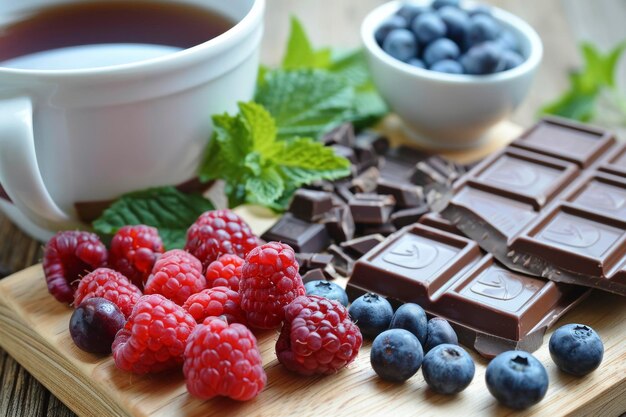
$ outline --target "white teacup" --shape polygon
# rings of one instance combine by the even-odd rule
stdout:
[[[259,58],[259,48],[263,27],[264,0],[186,0],[185,2],[217,12],[237,23],[226,32],[197,46],[148,60],[105,67],[68,70],[29,70],[0,67],[0,186],[0,209],[32,237],[45,240],[58,229],[81,227],[75,204],[112,200],[124,193],[156,186],[181,184],[193,178],[212,130],[211,115],[236,111],[238,101],[247,101],[253,96]],[[0,29],[26,10],[68,1],[34,0],[0,0],[1,17]]]

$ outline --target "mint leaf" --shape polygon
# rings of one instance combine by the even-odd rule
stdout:
[[[161,187],[130,193],[122,196],[103,212],[100,218],[93,222],[94,229],[99,233],[105,235],[112,235],[125,225],[131,225],[144,224],[158,228],[166,249],[183,248],[185,243],[187,229],[198,217],[202,213],[214,208],[211,202],[200,195],[183,193],[172,187]]]
[[[283,193],[285,188],[283,179],[276,169],[272,167],[268,167],[263,169],[258,176],[248,178],[245,185],[247,194],[249,197],[247,202],[259,204],[266,206],[272,205],[275,201],[279,199]]]
[[[341,77],[325,71],[308,69],[291,71],[275,70],[267,73],[263,84],[258,87],[255,101],[264,106],[275,119],[278,130],[278,137],[283,138],[297,136],[317,137],[348,119],[352,113],[355,94],[354,89]]]
[[[315,51],[300,21],[296,18],[292,16],[290,34],[288,41],[287,48],[282,64],[282,68],[292,70],[292,69],[315,68],[324,68],[329,65],[331,56],[331,51],[327,48]]]
[[[277,132],[275,121],[264,107],[254,102],[239,103],[240,114],[243,118],[243,122],[246,127],[246,131],[249,135],[252,149],[256,152],[268,157],[273,151],[275,141]],[[234,132],[235,134],[244,135],[247,133],[239,132]],[[239,136],[235,136],[237,139]]]

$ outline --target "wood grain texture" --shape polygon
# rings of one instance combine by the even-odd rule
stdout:
[[[364,345],[355,363],[336,375],[327,377],[300,377],[287,371],[277,362],[274,351],[276,330],[257,333],[269,384],[256,400],[244,404],[222,398],[203,402],[190,396],[186,391],[181,373],[175,372],[158,375],[138,376],[117,370],[110,356],[103,358],[81,352],[71,341],[67,327],[71,309],[55,301],[47,292],[41,267],[37,265],[16,274],[0,282],[0,345],[58,397],[80,416],[187,417],[243,415],[332,415],[337,416],[382,415],[391,411],[398,415],[448,415],[452,416],[486,414],[500,416],[512,415],[511,411],[499,406],[489,394],[484,384],[484,372],[486,361],[472,354],[477,364],[476,377],[466,391],[455,397],[440,396],[428,390],[420,373],[401,385],[384,382],[376,376],[369,363],[369,342]],[[538,405],[517,415],[579,415],[612,416],[626,410],[626,347],[623,324],[626,320],[626,309],[622,297],[597,292],[559,323],[583,322],[595,328],[605,343],[605,357],[600,369],[584,378],[572,377],[559,372],[550,359],[546,343],[535,355],[546,366],[551,382],[547,397]],[[47,404],[35,404],[41,411]]]

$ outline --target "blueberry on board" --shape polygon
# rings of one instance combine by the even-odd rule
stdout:
[[[392,30],[399,29],[403,29],[408,26],[407,21],[402,17],[394,15],[389,18],[382,23],[376,30],[374,34],[375,39],[378,44],[382,47],[384,41],[387,36]]]
[[[373,342],[370,354],[370,359],[371,365],[375,372],[383,379],[394,382],[404,382],[416,373],[422,364],[423,356],[422,346],[416,336],[404,329],[391,329],[383,332],[378,335]]]
[[[543,399],[547,391],[549,382],[547,373],[543,365],[532,354],[522,351],[507,351],[498,355],[488,364],[485,375],[487,387],[492,395],[501,403],[509,408],[521,410],[530,407]]]
[[[432,4],[432,8],[439,9],[447,6],[454,7],[459,7],[459,0],[434,0]]]
[[[411,28],[417,39],[422,45],[426,45],[436,39],[444,37],[446,34],[446,25],[436,12],[426,12],[419,15],[412,23]]]
[[[465,11],[456,7],[446,6],[438,10],[438,14],[446,26],[446,36],[460,45],[463,43],[466,36],[469,23],[469,17]]]
[[[427,317],[425,312],[418,304],[412,303],[405,303],[396,310],[392,318],[390,325],[390,329],[398,328],[406,330],[410,332],[416,336],[421,344],[425,343],[427,336]]]
[[[404,61],[416,56],[418,52],[418,48],[416,40],[413,34],[408,29],[394,29],[388,34],[383,43],[383,50],[391,56],[399,60]]]
[[[429,387],[435,392],[441,394],[455,394],[461,392],[469,385],[473,378],[475,373],[475,365],[471,357],[464,349],[459,346],[450,344],[442,344],[434,348],[425,355],[422,365],[422,372],[425,380]]]
[[[503,55],[503,51],[500,45],[494,42],[485,42],[469,49],[467,53],[461,57],[460,61],[464,69],[464,72],[468,74],[479,75],[490,74],[496,72]]]
[[[604,349],[603,344],[599,336],[591,327],[580,324],[567,324],[557,329],[552,335],[549,342],[549,350],[552,358],[558,368],[567,373],[578,376],[582,376],[587,374],[598,368],[603,358]]]
[[[513,32],[509,30],[503,30],[500,34],[495,41],[501,44],[502,48],[506,50],[510,50],[519,53],[519,40]]]
[[[446,73],[451,74],[463,74],[463,68],[461,64],[457,61],[448,59],[439,61],[434,64],[430,67],[430,70],[438,72]]]
[[[427,326],[427,337],[424,346],[424,351],[428,352],[436,346],[443,344],[458,344],[458,339],[456,334],[447,320],[436,317],[429,320]]]
[[[104,298],[95,297],[84,300],[73,312],[70,318],[69,327],[69,331],[72,339],[79,348],[87,352],[107,354],[111,352],[111,347],[116,334],[126,324],[126,318],[116,304]]]
[[[469,47],[479,44],[483,42],[495,40],[499,37],[501,30],[501,26],[493,17],[483,14],[479,14],[470,18],[469,21],[466,34],[466,45]]]
[[[429,44],[424,51],[423,58],[426,64],[430,66],[439,61],[446,60],[454,60],[458,58],[460,54],[460,50],[456,43],[449,39],[445,38],[440,38]]]
[[[485,5],[479,5],[477,6],[472,8],[467,11],[470,17],[471,16],[475,16],[481,14],[488,15],[486,16],[491,16],[492,14],[491,9],[489,6]]]
[[[419,68],[426,69],[426,65],[425,64],[421,59],[416,58],[412,58],[405,62],[408,64],[415,67]]]
[[[419,6],[410,4],[406,4],[401,6],[396,13],[397,16],[403,17],[409,26],[419,14],[425,12],[434,10],[428,6]]]
[[[349,302],[348,297],[344,289],[338,285],[334,283],[328,281],[322,280],[318,280],[314,281],[311,281],[305,284],[305,290],[307,295],[315,295],[338,301],[343,305],[347,307]]]
[[[364,336],[373,339],[389,327],[393,314],[393,309],[389,302],[384,298],[376,294],[368,293],[353,301],[349,308],[349,315],[359,328]]]
[[[504,50],[500,61],[496,70],[496,72],[505,71],[516,67],[520,65],[524,62],[524,58],[519,54],[513,51],[508,50]]]

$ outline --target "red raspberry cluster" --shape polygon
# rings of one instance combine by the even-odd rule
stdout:
[[[78,306],[86,300],[115,304],[128,320],[115,336],[112,346],[113,357],[118,368],[140,374],[158,372],[182,366],[189,392],[203,400],[220,395],[239,400],[253,399],[267,383],[256,339],[246,325],[258,328],[275,328],[283,325],[276,347],[278,359],[289,369],[303,374],[330,373],[342,368],[354,359],[362,343],[362,336],[341,304],[318,297],[306,297],[293,249],[284,243],[272,242],[257,247],[258,239],[243,220],[228,210],[204,212],[188,230],[185,251],[176,249],[165,252],[157,229],[142,225],[122,227],[113,238],[109,252],[96,235],[85,232],[60,232],[47,243],[44,255],[44,270],[50,293],[60,301]]]

